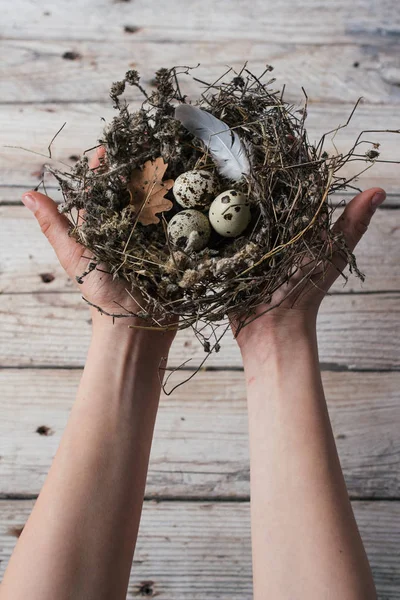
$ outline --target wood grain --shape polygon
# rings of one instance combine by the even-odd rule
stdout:
[[[220,0],[217,4],[211,0],[192,0],[188,6],[177,0],[172,0],[154,10],[153,6],[144,0],[117,2],[106,0],[88,0],[75,11],[71,11],[68,5],[59,1],[53,2],[48,8],[27,0],[15,0],[2,18],[2,34],[4,38],[20,40],[32,39],[104,41],[114,42],[120,38],[125,25],[135,26],[139,29],[135,35],[140,41],[156,40],[177,44],[219,40],[228,41],[248,40],[266,42],[289,40],[296,43],[338,44],[356,39],[365,44],[398,34],[400,26],[396,0],[381,0],[377,2],[362,0],[352,3],[342,0],[324,4],[322,10],[320,0],[276,0],[272,6],[262,0],[254,0],[250,6],[239,0]]]
[[[21,197],[23,193],[27,191],[28,187],[21,185],[0,185],[0,206],[9,206],[15,204],[22,205],[21,201]],[[50,183],[47,187],[48,194],[56,201],[59,202],[62,200],[62,194],[60,190]],[[32,182],[28,189],[33,189]],[[43,191],[42,187],[40,191]]]
[[[256,72],[266,63],[274,64],[277,88],[286,82],[288,100],[298,103],[300,86],[304,86],[310,98],[308,129],[312,141],[345,121],[359,95],[365,97],[351,123],[334,139],[339,150],[345,153],[362,129],[399,129],[400,88],[400,15],[397,0],[339,0],[321,5],[321,0],[284,0],[243,2],[239,0],[192,0],[189,4],[174,0],[155,8],[144,0],[88,0],[76,10],[61,0],[42,7],[32,0],[14,0],[1,17],[0,161],[0,204],[19,204],[21,193],[41,182],[49,141],[65,121],[67,125],[52,147],[53,156],[69,165],[100,136],[103,117],[109,120],[113,115],[108,98],[108,86],[129,68],[139,68],[145,85],[150,85],[154,70],[161,66],[202,63],[196,75],[206,79],[218,76],[225,63],[238,67],[246,60]],[[248,493],[249,476],[245,392],[239,354],[229,334],[223,341],[222,350],[206,363],[220,371],[203,371],[171,396],[163,396],[158,418],[146,494],[169,502],[146,502],[127,598],[158,595],[165,600],[252,599]],[[348,487],[353,498],[382,498],[390,501],[352,502],[372,566],[380,600],[394,600],[400,597],[398,564],[400,535],[399,424],[400,330],[399,305],[399,210],[380,210],[359,250],[359,266],[370,275],[361,289],[355,279],[324,302],[319,321],[320,358],[333,427]],[[90,315],[30,216],[20,205],[0,207],[0,497],[38,494],[64,428],[81,373],[90,336]],[[31,510],[32,501],[0,499],[0,579],[17,537]],[[390,193],[386,206],[399,206],[399,165],[381,164],[365,173],[357,184],[361,187],[382,186]],[[175,367],[192,355],[191,368],[205,357],[190,331],[180,334],[169,361]],[[382,143],[382,159],[400,161],[399,136],[374,134],[367,137]],[[53,179],[44,176],[53,197],[61,199]],[[187,93],[194,99],[199,91],[188,82]],[[342,174],[354,175],[360,166],[352,164]],[[19,146],[46,156],[9,148],[4,145]],[[138,95],[129,95],[132,107],[138,107]],[[191,374],[187,371],[174,376],[173,383]],[[350,370],[389,370],[393,372],[359,372]],[[354,295],[341,292],[369,292]]]
[[[243,372],[220,371],[198,373],[195,378],[168,397],[162,397],[156,426],[147,485],[147,495],[153,497],[168,497],[247,498],[249,493],[249,466],[246,397]],[[335,436],[350,495],[357,498],[391,498],[400,496],[400,440],[397,432],[400,415],[400,373],[351,373],[323,372],[323,380]],[[0,496],[38,494],[61,438],[81,375],[81,370],[27,370],[1,369],[0,374],[1,403],[0,409]]]
[[[53,250],[41,232],[34,218],[24,206],[0,206],[0,293],[21,293],[49,291],[75,291],[75,286],[60,266]],[[360,269],[367,275],[364,284],[356,276],[351,276],[346,285],[340,277],[333,289],[336,293],[386,291],[400,291],[400,210],[382,210],[377,212],[367,234],[357,248],[357,256]],[[337,218],[341,213],[340,207],[337,212]]]
[[[256,74],[262,74],[268,61],[275,69],[271,76],[277,78],[275,89],[286,85],[285,98],[290,102],[298,102],[304,99],[301,88],[305,88],[311,102],[354,103],[362,96],[367,104],[400,104],[400,77],[397,73],[400,45],[388,39],[384,45],[381,40],[376,44],[372,41],[368,46],[355,43],[344,45],[297,45],[288,41],[272,44],[268,41],[238,40],[228,43],[217,38],[208,42],[201,40],[185,44],[143,41],[140,34],[127,34],[121,29],[119,40],[113,43],[111,53],[109,46],[103,42],[74,42],[59,40],[0,40],[0,52],[3,57],[3,83],[0,90],[0,103],[87,102],[107,102],[111,82],[122,77],[129,68],[137,69],[146,88],[150,88],[155,71],[163,66],[184,65],[201,65],[192,72],[198,79],[212,83],[227,70],[227,64],[238,71],[248,60],[248,67]],[[199,84],[183,74],[180,78],[183,92],[194,99],[199,93]],[[126,97],[131,101],[141,101],[143,96],[131,89]],[[64,59],[72,47],[77,56],[75,60]]]
[[[47,366],[79,367],[83,365],[89,342],[91,327],[87,306],[77,293],[50,293],[12,295],[6,294],[0,295],[0,367],[22,367]],[[350,295],[333,295],[324,300],[318,322],[318,328],[321,362],[341,369],[400,369],[399,341],[400,337],[400,296],[396,293],[382,294]],[[191,357],[188,368],[194,368],[206,357],[203,348],[195,338],[191,330],[179,332],[170,354],[170,366],[178,366]],[[213,353],[205,364],[209,367],[241,367],[241,358],[236,344],[229,331],[222,340],[220,353]]]
[[[249,503],[145,502],[138,541],[132,568],[127,599],[132,600],[140,596],[160,597],[166,600],[206,600],[210,598],[218,600],[252,600],[252,590]],[[400,503],[386,502],[353,502],[353,507],[371,564],[380,600],[398,600],[400,593],[400,579],[398,569],[398,551],[400,535]],[[26,522],[32,507],[32,501],[0,501],[0,576],[2,576],[16,541],[16,533]],[[148,593],[143,592],[144,582],[148,582]]]
[[[17,148],[0,147],[0,185],[11,186],[25,186],[27,190],[37,185],[42,179],[44,165],[49,162],[48,155],[48,147],[53,137],[63,124],[68,123],[52,145],[52,157],[68,165],[73,165],[73,157],[94,146],[102,130],[101,118],[111,119],[113,111],[108,104],[89,103],[85,104],[42,104],[26,105],[15,103],[11,105],[0,105],[0,127],[2,144],[16,146]],[[348,127],[339,131],[334,141],[339,152],[347,152],[361,131],[367,129],[399,129],[398,109],[395,104],[382,106],[361,104]],[[318,141],[324,133],[345,123],[354,106],[350,104],[321,103],[310,105],[308,113],[307,127],[311,143]],[[400,165],[378,163],[362,175],[357,185],[364,188],[375,185],[384,187],[388,192],[398,193]],[[372,140],[381,143],[381,160],[400,160],[400,134],[368,134],[364,139]],[[366,166],[364,162],[352,162],[343,169],[342,174],[348,177],[356,175]],[[333,151],[333,142],[330,135],[325,146],[328,152]],[[54,178],[46,175],[45,180],[54,184]],[[361,151],[368,150],[371,146],[363,145]],[[45,156],[38,156],[33,152],[40,152]]]

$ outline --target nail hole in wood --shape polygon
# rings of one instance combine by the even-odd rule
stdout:
[[[43,426],[39,426],[36,430],[36,434],[37,433],[42,436],[49,436],[53,434],[54,433],[52,429],[49,427],[45,425],[41,425]]]
[[[125,25],[124,27],[124,31],[127,33],[133,34],[138,32],[140,31],[140,27],[135,26],[131,25]]]
[[[139,592],[135,595],[146,597],[153,597],[154,595],[154,582],[152,581],[145,581],[141,582],[138,591]]]
[[[52,273],[42,273],[41,272],[40,277],[43,283],[51,283],[53,280],[54,282],[55,277]]]
[[[80,54],[78,52],[72,51],[67,51],[63,53],[62,58],[68,60],[77,60],[82,58]]]

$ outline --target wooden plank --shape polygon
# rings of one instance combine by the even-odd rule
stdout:
[[[281,40],[277,43],[253,40],[232,40],[230,44],[218,39],[209,42],[195,41],[189,44],[143,41],[140,35],[128,35],[121,29],[120,39],[114,42],[112,53],[104,42],[74,42],[73,49],[77,56],[74,61],[65,58],[71,50],[71,42],[62,40],[0,40],[0,51],[3,58],[3,82],[0,92],[0,102],[92,102],[107,101],[111,82],[121,77],[128,68],[138,68],[145,88],[149,86],[156,70],[163,66],[201,64],[192,74],[203,81],[213,82],[225,72],[228,65],[239,70],[247,60],[249,68],[256,74],[263,73],[266,61],[275,67],[273,75],[278,79],[275,85],[279,88],[286,84],[286,101],[299,102],[304,98],[300,87],[305,88],[311,102],[355,103],[361,95],[367,103],[400,104],[400,72],[397,77],[399,45],[387,42],[385,46],[380,42],[366,46],[353,43],[346,45],[298,45]],[[181,75],[182,91],[190,97],[198,96],[199,84]],[[127,96],[132,101],[142,101],[142,95],[136,91]]]
[[[62,269],[51,247],[37,225],[34,218],[24,206],[0,206],[0,293],[20,293],[50,291],[68,291],[75,290],[75,286]],[[367,275],[364,284],[356,276],[351,276],[345,286],[343,279],[339,279],[333,288],[335,292],[342,293],[366,291],[400,291],[400,264],[398,258],[398,249],[400,245],[400,210],[379,210],[376,214],[369,231],[357,249],[357,256],[360,269]],[[338,209],[338,217],[342,210]]]
[[[53,366],[78,367],[83,366],[90,337],[91,326],[88,309],[77,293],[52,293],[0,295],[1,326],[0,331],[0,367]],[[318,327],[321,361],[337,368],[352,369],[400,369],[400,344],[399,293],[362,295],[341,294],[328,297],[324,302],[319,316]],[[195,338],[191,330],[180,331],[170,353],[170,366],[177,366],[191,358],[188,368],[194,368],[206,357],[203,348]],[[209,356],[206,367],[241,367],[240,353],[231,335],[228,331],[221,343],[221,351]]]
[[[56,255],[37,225],[33,216],[24,206],[0,206],[0,293],[11,293],[47,290],[56,291],[67,291],[76,290],[76,286],[59,264]]]
[[[2,134],[2,144],[15,146],[31,150],[30,152],[19,148],[0,147],[0,163],[2,167],[0,175],[0,185],[35,187],[42,178],[43,165],[49,162],[47,149],[50,142],[63,123],[68,123],[52,145],[52,154],[54,159],[60,160],[68,165],[73,163],[72,157],[93,146],[101,133],[102,127],[101,116],[109,120],[114,112],[109,105],[92,103],[84,104],[45,104],[25,105],[15,103],[11,105],[0,105],[0,130]],[[365,129],[399,129],[398,108],[394,105],[370,105],[364,104],[359,106],[349,126],[339,132],[334,141],[339,152],[347,152],[361,131]],[[317,142],[324,133],[341,124],[345,123],[353,108],[353,104],[339,105],[328,103],[310,105],[307,126],[311,142]],[[391,164],[376,164],[360,178],[359,185],[364,188],[374,185],[380,185],[390,192],[398,192],[400,166]],[[366,139],[381,142],[381,160],[400,160],[399,135],[391,134],[369,134]],[[353,176],[365,167],[364,163],[352,162],[343,169],[343,176]],[[333,151],[333,140],[329,138],[326,145],[327,151]],[[46,175],[45,180],[54,184],[54,179]],[[33,152],[39,152],[46,156],[39,156]],[[370,146],[365,145],[361,148],[367,150]]]
[[[24,192],[26,192],[28,188],[32,190],[35,184],[33,186],[31,180],[30,186],[18,185],[13,186],[11,185],[0,185],[0,206],[8,206],[16,204],[18,205],[22,205],[21,201],[21,197]],[[58,202],[62,200],[62,194],[59,188],[54,187],[54,185],[49,184],[47,187],[48,194]],[[43,191],[42,187],[40,191]]]
[[[359,0],[354,5],[342,0],[338,0],[334,3],[324,3],[322,11],[320,0],[277,0],[272,7],[261,0],[255,0],[249,7],[240,0],[221,0],[217,4],[211,0],[194,0],[185,9],[179,0],[172,0],[155,11],[151,5],[142,0],[118,2],[98,1],[91,0],[84,3],[78,11],[71,11],[68,6],[60,0],[53,1],[51,6],[41,8],[34,2],[27,0],[15,0],[2,18],[2,36],[10,39],[95,40],[110,42],[120,39],[125,25],[138,27],[139,31],[135,34],[140,41],[153,40],[181,42],[255,39],[262,42],[289,40],[296,43],[345,43],[355,37],[367,44],[373,39],[397,34],[400,28],[399,17],[396,0],[381,0],[379,4],[368,0]]]
[[[218,600],[252,600],[251,552],[249,510],[249,503],[234,503],[146,502],[144,506],[138,541],[132,568],[127,599],[132,600],[140,596],[158,596],[166,600],[204,600],[211,598]],[[373,572],[380,600],[397,600],[400,594],[400,579],[398,569],[398,547],[400,539],[400,502],[354,502],[353,506]],[[32,507],[32,501],[1,501],[0,506],[0,572],[1,578],[16,542],[17,531],[25,524]],[[144,582],[148,582],[146,593]]]
[[[247,498],[249,494],[249,465],[246,396],[243,373],[228,371],[198,373],[194,379],[178,389],[170,396],[163,395],[157,420],[147,484],[147,495],[151,497],[172,497]],[[350,495],[357,498],[367,497],[391,498],[400,496],[400,443],[398,432],[400,417],[399,399],[400,373],[351,373],[323,372],[323,381],[341,461]],[[61,438],[81,375],[81,370],[28,370],[2,369],[0,373],[0,388],[3,392],[0,407],[0,496],[15,495],[34,495],[39,493]]]

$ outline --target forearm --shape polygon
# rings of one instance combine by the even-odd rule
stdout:
[[[119,323],[114,327],[104,320],[99,328],[95,327],[87,361],[74,405],[60,446],[42,491],[10,562],[0,593],[1,600],[29,598],[35,600],[74,598],[116,599],[125,597],[140,518],[153,431],[160,393],[158,370],[160,360],[168,351],[168,344],[159,336],[156,341],[146,333],[129,330],[126,324]]]
[[[315,323],[300,320],[269,334],[255,342],[249,350],[242,349],[246,374],[248,397],[251,467],[251,501],[255,600],[263,600],[267,597],[279,599],[336,600],[370,600],[376,597],[372,576],[352,511],[342,473],[330,424],[320,376],[315,329]]]

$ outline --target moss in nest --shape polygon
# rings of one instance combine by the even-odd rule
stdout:
[[[93,252],[92,265],[105,264],[111,273],[125,280],[128,291],[141,294],[143,308],[139,314],[151,327],[158,323],[161,316],[180,316],[179,328],[192,326],[204,347],[210,349],[209,338],[202,333],[204,324],[211,324],[214,334],[217,327],[225,327],[228,312],[234,310],[243,326],[260,303],[271,304],[272,295],[307,260],[315,259],[321,278],[335,248],[340,253],[360,278],[355,259],[342,239],[331,232],[333,210],[329,203],[329,195],[351,186],[352,181],[341,178],[339,171],[350,159],[372,163],[377,159],[376,145],[364,155],[357,154],[362,141],[359,137],[347,154],[329,154],[324,151],[325,135],[317,145],[310,144],[305,127],[307,112],[307,96],[304,108],[298,109],[285,101],[282,93],[273,90],[269,67],[258,77],[245,67],[238,73],[230,70],[213,84],[199,83],[205,86],[196,105],[220,119],[239,136],[249,153],[250,170],[240,181],[231,182],[222,176],[204,144],[174,118],[176,105],[186,102],[178,82],[182,77],[192,77],[190,68],[174,68],[157,70],[152,93],[145,90],[136,71],[129,71],[123,80],[112,85],[110,95],[117,114],[105,128],[98,144],[106,149],[97,169],[90,170],[85,153],[69,173],[51,170],[60,183],[64,198],[62,209],[71,219],[71,234]],[[192,169],[207,169],[214,175],[221,190],[234,189],[245,194],[251,207],[251,223],[237,238],[223,238],[214,232],[206,248],[197,252],[172,247],[166,235],[167,222],[181,209],[170,189],[165,196],[173,202],[173,209],[162,213],[159,224],[142,225],[132,205],[129,184],[133,171],[160,157],[169,165],[164,178],[174,180],[181,174]],[[137,87],[145,96],[139,110],[131,111],[123,95],[127,85]],[[76,209],[85,211],[85,218],[77,225],[72,217]],[[220,347],[216,335],[214,348]],[[311,269],[305,279],[316,273]]]

